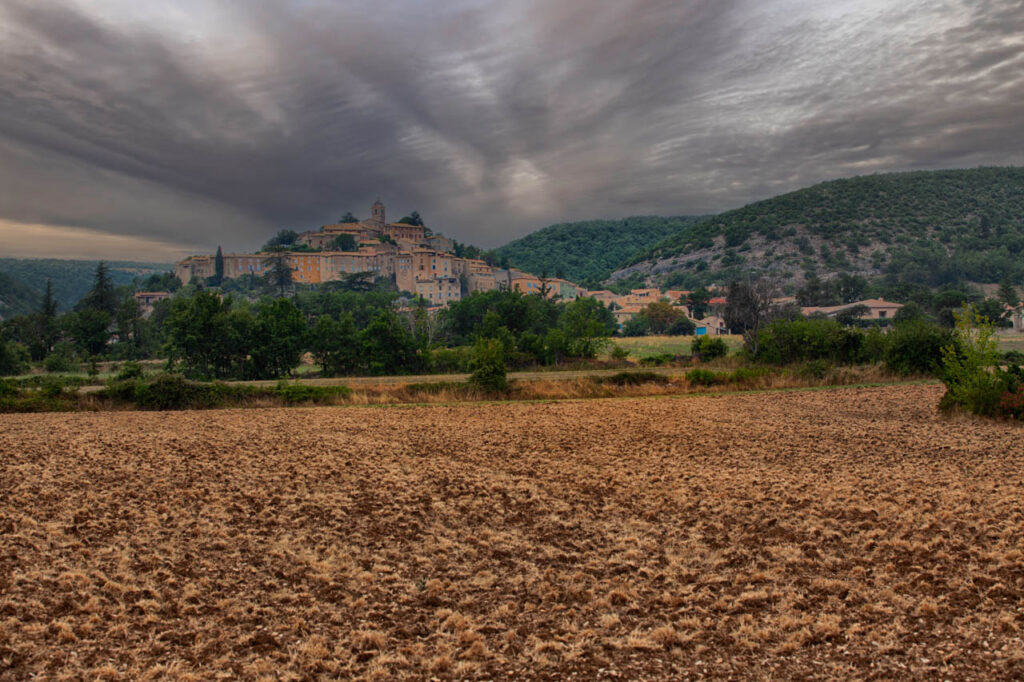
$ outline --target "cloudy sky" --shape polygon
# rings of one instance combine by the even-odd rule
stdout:
[[[364,218],[377,195],[383,198],[393,220],[417,208],[430,226],[467,242],[493,247],[552,222],[633,215],[711,213],[830,178],[884,171],[1024,163],[1024,8],[1019,0],[266,0],[0,0],[0,255],[172,259],[189,252],[252,249],[278,228],[310,229],[335,220],[347,209]]]

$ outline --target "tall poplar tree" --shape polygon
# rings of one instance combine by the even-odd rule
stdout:
[[[215,257],[215,286],[219,286],[223,282],[224,276],[224,260],[221,246],[218,245]]]

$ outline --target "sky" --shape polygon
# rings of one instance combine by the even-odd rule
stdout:
[[[832,178],[891,171],[1024,164],[1024,6],[1016,0],[264,0],[0,0],[0,256],[129,258],[165,262],[193,253],[251,251],[279,229],[313,230],[348,211],[365,218],[374,199],[382,198],[393,221],[417,209],[428,226],[464,242],[492,248],[554,222],[655,214],[680,215],[718,212]]]

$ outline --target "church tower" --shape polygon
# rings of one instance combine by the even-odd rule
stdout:
[[[378,197],[372,206],[371,211],[371,221],[375,222],[382,226],[386,224],[385,207]]]

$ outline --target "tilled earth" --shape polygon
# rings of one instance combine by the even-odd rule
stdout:
[[[166,413],[95,413],[0,416],[0,679],[255,679],[410,678],[657,679],[701,677],[990,679],[1024,677],[1024,428],[936,414],[940,386],[915,386],[674,398],[396,408],[261,409]]]

